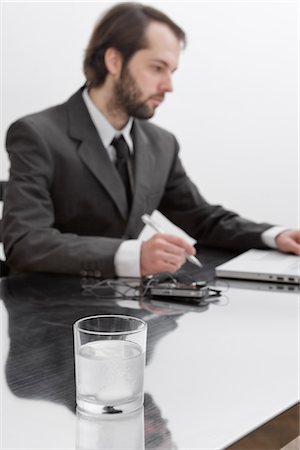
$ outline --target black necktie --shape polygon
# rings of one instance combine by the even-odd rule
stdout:
[[[116,167],[123,182],[125,188],[128,204],[129,210],[132,202],[132,192],[130,178],[128,168],[129,156],[130,158],[129,148],[122,134],[118,137],[113,139],[112,144],[116,150],[117,158],[116,163]]]

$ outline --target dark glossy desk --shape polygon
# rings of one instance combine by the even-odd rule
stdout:
[[[145,440],[145,449],[218,449],[225,448],[297,403],[298,399],[298,331],[299,293],[265,285],[232,284],[221,301],[206,307],[193,308],[137,300],[104,298],[106,292],[93,289],[88,291],[83,288],[84,281],[73,277],[49,275],[21,275],[2,279],[0,308],[1,320],[1,449],[109,449],[114,436],[124,435],[123,447],[133,449],[132,436]],[[75,395],[72,326],[75,320],[84,315],[118,313],[141,317],[148,321],[148,346],[145,379],[145,409],[133,419],[123,421],[119,418],[111,423],[86,421],[75,414]],[[213,280],[212,258],[208,258],[206,268],[199,276]],[[127,447],[128,435],[131,440]],[[216,282],[224,286],[226,282]]]

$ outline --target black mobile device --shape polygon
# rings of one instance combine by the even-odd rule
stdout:
[[[190,284],[176,283],[161,283],[155,286],[150,286],[150,293],[151,297],[154,297],[179,299],[183,301],[198,301],[205,298],[209,295],[209,288],[207,287],[205,282],[198,282]]]

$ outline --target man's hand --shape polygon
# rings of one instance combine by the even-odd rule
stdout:
[[[169,234],[161,233],[157,233],[148,240],[143,242],[141,248],[141,275],[145,276],[161,272],[167,272],[174,273],[185,263],[186,259],[185,252],[191,255],[195,255],[196,252],[193,246],[189,245],[184,239]]]
[[[275,240],[278,248],[281,251],[287,253],[293,253],[299,256],[300,256],[300,230],[288,230],[281,233],[277,236]]]

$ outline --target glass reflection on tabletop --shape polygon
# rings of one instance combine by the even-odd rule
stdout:
[[[132,413],[120,414],[110,414],[98,416],[83,413],[77,409],[76,414],[76,450],[151,450],[176,450],[177,446],[172,441],[171,434],[167,427],[167,421],[162,418],[160,411],[150,394],[145,393],[145,402],[144,407]]]
[[[2,280],[1,285],[2,298],[8,313],[10,346],[5,368],[6,379],[9,389],[18,397],[32,399],[41,399],[64,405],[75,414],[75,383],[72,324],[81,317],[102,314],[123,314],[143,318],[148,324],[147,352],[146,364],[149,364],[160,339],[177,328],[177,319],[187,312],[205,312],[209,306],[201,307],[147,301],[141,297],[124,297],[120,295],[112,296],[112,291],[99,291],[83,289],[82,280],[74,277],[57,275],[33,274],[8,277]],[[142,436],[141,426],[142,418],[137,415],[135,419],[116,417],[101,419],[97,422],[77,416],[77,434],[78,448],[95,448],[86,446],[86,430],[90,429],[98,448],[104,438],[117,429],[132,427],[136,430],[131,437],[136,439],[136,443],[141,442]],[[171,435],[157,405],[151,395],[145,393],[145,449],[175,449],[176,445],[172,442]],[[107,434],[100,433],[102,420],[106,420]],[[112,448],[106,443],[103,448]]]
[[[144,407],[140,409],[131,413],[123,414],[108,414],[100,416],[94,416],[85,414],[77,410],[76,413],[76,450],[116,450],[120,449],[129,450],[145,450],[144,439]]]

